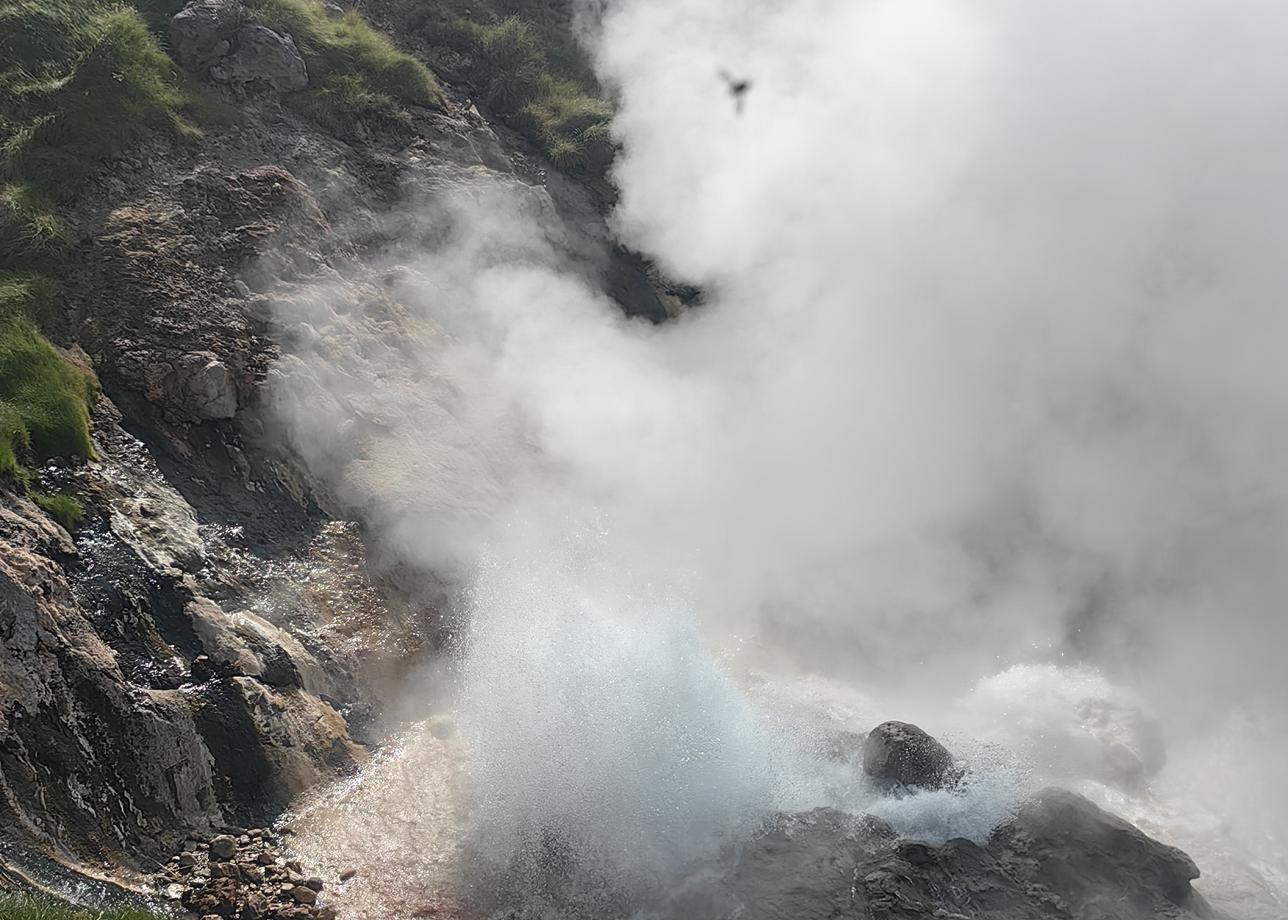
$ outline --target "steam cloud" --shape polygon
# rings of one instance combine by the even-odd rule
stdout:
[[[1236,778],[1210,795],[1247,840],[1264,841],[1288,820],[1288,802],[1273,774],[1288,737],[1288,565],[1288,313],[1281,302],[1288,287],[1288,5],[1266,2],[937,3],[930,0],[620,0],[592,20],[597,67],[620,98],[617,232],[675,276],[703,286],[709,303],[660,328],[629,321],[570,267],[550,214],[522,187],[478,189],[411,209],[411,223],[451,210],[453,231],[419,252],[400,251],[390,310],[417,333],[362,353],[331,344],[300,352],[283,371],[284,405],[332,406],[289,415],[295,447],[404,554],[471,585],[463,711],[497,821],[557,812],[607,853],[654,846],[661,853],[803,795],[790,747],[734,687],[742,665],[824,673],[959,729],[936,706],[1011,665],[1082,664],[1135,691],[1162,719],[1175,748],[1202,758],[1237,736]],[[754,80],[741,117],[716,74],[724,68]],[[333,328],[370,322],[371,312],[336,317],[323,290],[313,293]]]

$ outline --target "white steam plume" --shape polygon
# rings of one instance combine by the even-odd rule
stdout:
[[[676,609],[687,610],[714,649],[745,643],[744,653],[877,686],[912,707],[946,697],[1015,662],[1081,660],[1137,688],[1175,737],[1199,749],[1251,712],[1267,727],[1245,757],[1252,776],[1285,754],[1288,620],[1288,369],[1287,259],[1288,207],[1288,5],[1265,2],[932,2],[928,0],[620,0],[605,11],[594,41],[598,66],[620,97],[617,227],[625,240],[710,292],[709,303],[662,329],[624,321],[604,298],[565,272],[547,224],[510,212],[512,194],[460,206],[450,240],[407,263],[394,298],[448,333],[379,357],[383,375],[332,376],[316,353],[301,358],[326,391],[390,409],[356,455],[297,424],[297,441],[390,535],[431,565],[469,565],[491,546],[472,599],[475,620],[464,687],[488,794],[513,819],[637,793],[605,751],[659,751],[660,762],[640,767],[666,814],[605,823],[594,842],[606,851],[629,849],[654,828],[660,850],[691,833],[673,821],[700,801],[736,822],[751,799],[775,807],[774,740],[697,658],[684,691],[645,665],[675,637]],[[1288,820],[1283,789],[1257,787],[1221,803],[1249,835],[1267,835]],[[671,769],[714,733],[724,746],[700,745],[699,766],[737,758],[753,770],[731,804],[705,795],[699,775]],[[605,741],[605,719],[633,698],[658,705],[666,718],[640,722]],[[619,644],[604,648],[616,686],[599,665],[549,655],[590,658],[599,627],[639,650],[631,669]],[[723,68],[753,80],[740,117],[718,74]],[[566,562],[564,537],[595,530],[591,557]],[[642,614],[640,584],[679,602]],[[547,570],[560,589],[512,575]],[[533,655],[500,653],[542,638]],[[623,606],[596,613],[617,588]]]

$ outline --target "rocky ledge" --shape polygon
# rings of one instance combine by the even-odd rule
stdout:
[[[216,836],[208,841],[189,840],[156,877],[157,888],[171,900],[178,900],[190,911],[206,920],[235,918],[239,920],[336,920],[336,909],[323,903],[325,885],[321,878],[304,876],[302,865],[281,855],[277,836],[271,830],[251,829]]]

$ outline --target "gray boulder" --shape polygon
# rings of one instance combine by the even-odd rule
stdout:
[[[234,38],[232,51],[209,69],[210,77],[219,82],[231,84],[264,84],[280,92],[300,91],[308,86],[309,80],[306,64],[289,34],[279,33],[258,24],[240,27]]]
[[[201,420],[217,420],[233,418],[237,410],[238,404],[236,381],[232,371],[212,352],[194,352],[182,356],[177,363],[169,383],[172,397],[187,413]]]
[[[172,18],[169,31],[171,49],[179,63],[204,78],[231,85],[263,85],[283,93],[307,88],[309,80],[306,64],[291,35],[277,32],[262,25],[246,24],[245,10],[240,0],[194,0]]]
[[[183,66],[204,77],[208,75],[209,69],[232,51],[232,40],[243,22],[244,10],[240,0],[194,0],[177,13],[171,20],[169,30],[170,49],[176,60]]]
[[[905,722],[890,721],[880,724],[870,732],[863,744],[863,770],[880,783],[940,789],[954,779],[954,759],[945,747],[917,726]]]

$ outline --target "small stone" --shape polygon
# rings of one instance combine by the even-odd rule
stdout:
[[[263,851],[256,856],[256,861],[259,865],[267,867],[275,864],[276,859],[273,853],[269,851]]]
[[[343,883],[348,881],[358,874],[357,869],[353,868],[347,868],[339,873],[339,880]]]
[[[225,878],[228,879],[237,879],[241,875],[236,864],[228,862],[221,863],[215,863],[210,866],[210,878],[215,879]]]
[[[264,871],[262,867],[248,864],[241,865],[241,876],[246,882],[254,884],[262,884],[264,880]]]
[[[253,828],[248,831],[248,835],[250,838],[257,839],[264,837],[264,830],[260,828]]]
[[[315,920],[336,920],[337,915],[335,907],[329,906],[318,908],[314,915]]]
[[[311,877],[304,880],[303,884],[315,891],[321,892],[324,887],[324,883],[322,879],[317,877]]]
[[[178,865],[182,868],[190,868],[196,865],[196,858],[194,854],[190,852],[185,852],[176,857]]]
[[[317,892],[311,888],[304,885],[295,885],[291,891],[291,897],[302,904],[311,905],[315,904],[318,896]]]
[[[304,884],[304,877],[299,870],[290,870],[288,876],[290,883],[294,885],[300,885]]]
[[[250,841],[249,835],[244,834],[238,837],[237,841],[240,846],[244,846],[249,845]]]
[[[298,861],[294,860],[286,861],[286,867],[293,872],[302,874],[303,870],[302,864]]]
[[[218,835],[210,841],[209,848],[212,859],[221,860],[226,860],[230,859],[235,855],[237,847],[236,839],[228,835]]]

